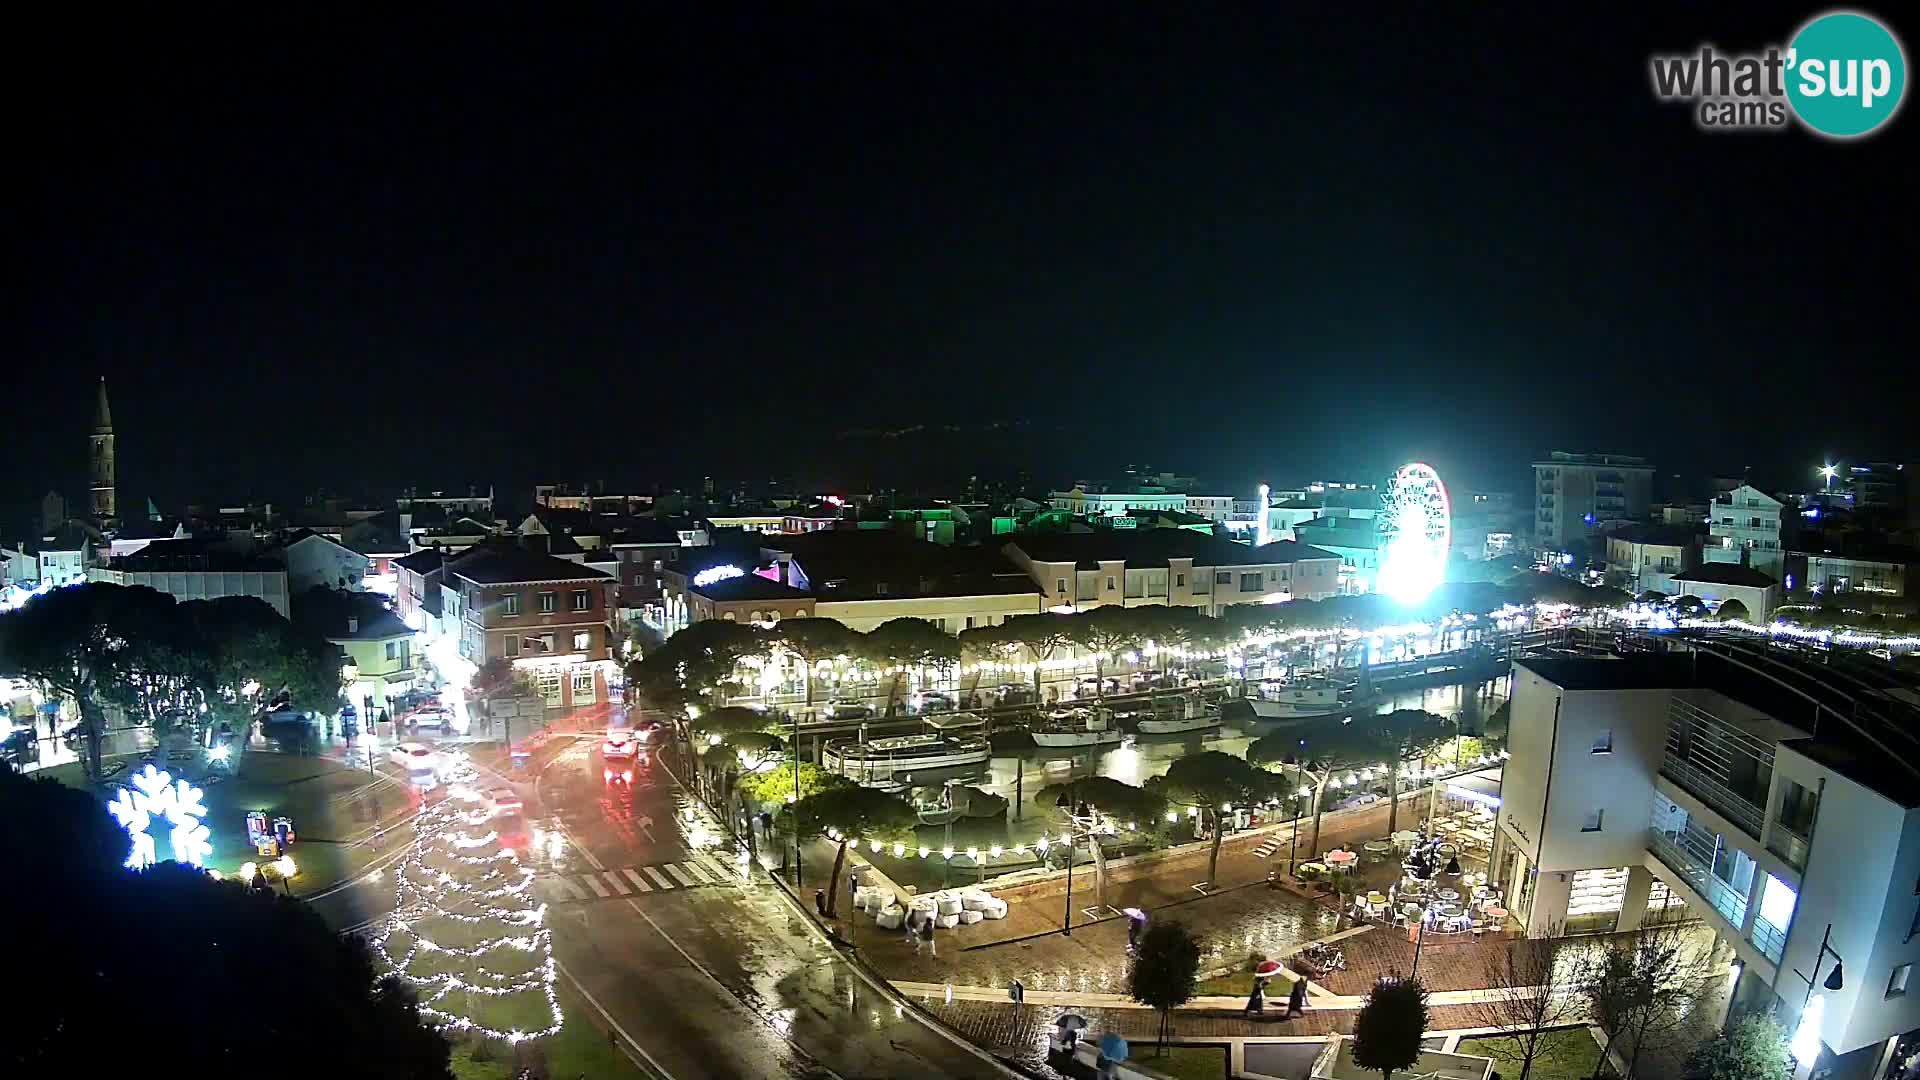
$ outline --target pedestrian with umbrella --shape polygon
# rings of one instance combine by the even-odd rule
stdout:
[[[1078,1013],[1065,1013],[1056,1018],[1053,1031],[1049,1037],[1049,1049],[1051,1053],[1071,1053],[1076,1042],[1078,1032],[1087,1029],[1087,1019]]]

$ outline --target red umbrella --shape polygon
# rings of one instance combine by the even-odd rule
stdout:
[[[1266,960],[1257,965],[1253,973],[1259,977],[1270,977],[1282,971],[1282,963],[1272,960]]]

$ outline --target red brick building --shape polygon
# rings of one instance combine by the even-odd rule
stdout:
[[[478,666],[500,657],[527,671],[550,708],[583,706],[608,701],[608,679],[615,665],[614,580],[609,574],[539,550],[544,536],[528,536],[532,548],[506,543],[482,544],[445,563],[446,584],[460,594],[460,654]]]

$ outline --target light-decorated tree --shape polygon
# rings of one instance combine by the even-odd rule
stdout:
[[[417,840],[396,869],[396,909],[373,946],[397,974],[417,989],[423,1019],[450,1030],[518,1043],[558,1032],[564,1020],[555,994],[556,969],[545,908],[530,892],[535,873],[502,843],[491,823],[488,801],[471,787],[476,774],[462,759],[451,758],[446,769],[449,797],[423,811],[417,821]]]

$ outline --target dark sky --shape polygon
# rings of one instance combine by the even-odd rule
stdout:
[[[1719,6],[1659,13],[1561,5],[1483,13],[1429,4],[1336,17],[1289,6],[1164,5],[1152,16],[1081,5],[808,6],[804,15],[705,18],[632,4],[561,23],[543,6],[467,4],[395,19],[223,9],[17,28],[9,58],[11,271],[2,307],[16,406],[5,485],[9,505],[56,485],[78,493],[93,378],[112,379],[124,491],[162,496],[602,476],[621,484],[740,474],[849,487],[1021,464],[1041,483],[1094,477],[1140,459],[1239,485],[1331,474],[1371,475],[1420,455],[1463,483],[1521,485],[1525,460],[1554,447],[1643,453],[1688,474],[1749,464],[1786,482],[1824,453],[1920,458],[1915,419],[1914,112],[1863,143],[1833,144],[1802,134],[1708,136],[1648,92],[1648,52],[1780,42],[1817,7]]]

